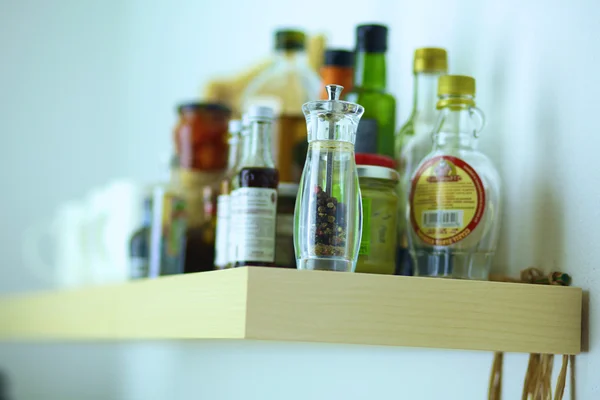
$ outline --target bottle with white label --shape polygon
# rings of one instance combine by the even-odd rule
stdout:
[[[466,279],[487,280],[499,235],[501,183],[495,167],[487,156],[477,150],[477,140],[484,124],[483,114],[475,105],[475,79],[466,76],[446,75],[439,78],[437,108],[441,112],[433,134],[434,141],[433,150],[422,160],[412,178],[409,200],[409,249],[414,262],[416,275]]]
[[[274,166],[270,142],[274,112],[271,108],[262,106],[254,106],[249,108],[247,116],[249,122],[248,143],[248,152],[241,161],[238,174],[234,178],[232,182],[232,195],[234,199],[231,205],[230,230],[235,250],[235,266],[275,266],[275,242],[277,199],[277,191],[279,180],[279,172]]]
[[[233,215],[232,217],[233,210],[236,208],[236,194],[233,190],[233,184],[238,178],[242,162],[248,155],[250,151],[250,141],[249,137],[250,129],[250,122],[246,113],[242,117],[242,123],[239,137],[241,142],[237,146],[242,149],[237,161],[230,181],[229,182],[229,221],[227,241],[228,241],[227,254],[227,263],[225,268],[231,268],[235,266],[237,249],[235,240],[237,239],[236,230],[232,228]]]
[[[239,120],[231,120],[229,123],[229,136],[228,141],[229,147],[227,171],[220,185],[220,193],[217,199],[217,215],[216,228],[215,251],[215,265],[219,270],[227,267],[229,263],[228,257],[230,209],[230,201],[231,181],[234,175],[240,160],[241,149],[240,142],[240,134],[243,123]]]

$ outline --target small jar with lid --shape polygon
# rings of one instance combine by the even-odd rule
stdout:
[[[180,162],[180,166],[178,170],[182,193],[186,203],[187,236],[184,272],[200,272],[213,269],[214,259],[214,228],[212,221],[215,217],[206,211],[213,210],[216,203],[220,183],[223,177],[227,166],[228,148],[227,137],[229,120],[231,111],[223,105],[215,103],[203,103],[192,102],[179,105],[177,109],[180,118],[174,129],[174,137],[175,145]]]
[[[359,255],[355,272],[364,273],[385,274],[394,275],[396,266],[397,218],[397,209],[399,199],[396,188],[399,181],[399,175],[394,168],[394,160],[390,157],[368,154],[357,154],[356,158],[360,189],[362,195],[363,225]]]

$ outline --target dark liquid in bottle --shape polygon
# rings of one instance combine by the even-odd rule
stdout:
[[[201,226],[188,229],[187,234],[184,273],[204,272],[207,271],[214,270],[214,233],[210,232],[210,227],[206,226]]]
[[[251,167],[249,168],[243,168],[240,172],[240,187],[261,188],[266,188],[277,189],[279,182],[279,173],[277,169],[271,168]],[[275,262],[253,261],[237,261],[234,267],[251,266],[275,266]]]

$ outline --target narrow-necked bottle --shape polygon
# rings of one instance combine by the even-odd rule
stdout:
[[[271,108],[260,106],[254,106],[249,109],[247,114],[250,126],[247,140],[249,140],[249,151],[240,164],[240,171],[233,181],[234,207],[232,211],[232,217],[231,229],[234,233],[235,257],[235,266],[274,266],[277,198],[277,191],[279,180],[279,174],[273,163],[270,142],[274,112]]]
[[[305,50],[306,44],[306,37],[304,32],[293,29],[276,30],[275,37],[275,55],[273,65],[258,76],[251,82],[243,93],[242,102],[243,111],[247,111],[250,106],[257,105],[266,106],[272,108],[275,114],[274,128],[272,132],[275,164],[280,173],[280,179],[284,182],[299,182],[306,154],[304,145],[306,137],[304,117],[301,113],[301,108],[304,103],[318,98],[321,86],[319,77],[309,64]]]
[[[303,107],[303,111],[306,116],[309,148],[301,180],[299,194],[296,200],[294,223],[294,241],[298,269],[341,271],[346,272],[354,272],[359,252],[362,224],[362,211],[361,196],[355,159],[354,142],[360,118],[364,111],[363,107],[357,104],[339,100],[343,87],[336,85],[328,85],[329,100],[308,102]]]
[[[395,139],[396,149],[395,156],[400,177],[400,182],[398,186],[400,201],[398,225],[399,253],[397,257],[397,273],[405,275],[412,275],[412,267],[408,253],[406,204],[407,205],[411,178],[420,162],[432,150],[432,133],[438,118],[439,113],[436,107],[438,82],[439,77],[447,73],[447,55],[446,50],[439,48],[420,48],[415,51],[413,64],[414,84],[413,108],[408,120],[400,129]]]
[[[220,192],[217,199],[217,216],[216,229],[215,252],[215,266],[221,269],[226,267],[229,263],[228,257],[230,210],[230,203],[231,181],[235,173],[237,164],[240,162],[241,146],[239,146],[242,123],[240,120],[231,120],[229,123],[229,137],[228,139],[229,149],[227,170],[220,184]]]
[[[152,198],[152,213],[150,251],[149,277],[153,278],[163,275],[179,274],[184,272],[187,240],[186,233],[188,221],[187,217],[187,206],[181,185],[179,168],[180,164],[179,156],[173,156],[170,165],[170,176],[168,183],[156,185],[153,189]]]
[[[234,183],[238,178],[242,165],[242,161],[247,158],[250,151],[250,121],[247,114],[242,115],[242,122],[239,136],[240,140],[238,146],[241,150],[238,161],[236,162],[230,182],[229,181],[230,187],[229,189],[230,193],[229,197],[230,222],[228,236],[227,263],[226,268],[231,268],[235,266],[236,260],[236,252],[237,248],[235,244],[236,236],[236,231],[233,227],[233,213],[236,208],[236,202],[237,198],[234,189]]]
[[[142,224],[134,233],[131,237],[129,245],[130,269],[130,279],[136,279],[144,278],[148,277],[150,260],[150,231],[152,216],[152,199],[150,194],[143,200]]]
[[[465,76],[446,75],[439,78],[437,107],[441,112],[434,131],[433,149],[421,162],[412,178],[409,205],[410,224],[409,244],[417,275],[487,280],[498,239],[500,216],[500,181],[498,173],[489,158],[477,149],[477,138],[484,124],[483,114],[475,105],[475,79]]]
[[[357,130],[355,149],[356,153],[373,153],[394,157],[394,140],[396,108],[396,102],[393,96],[386,92],[386,58],[388,27],[381,25],[362,25],[357,27],[356,34],[357,35],[354,85],[351,93],[346,96],[346,100],[357,103],[363,106],[365,110]]]

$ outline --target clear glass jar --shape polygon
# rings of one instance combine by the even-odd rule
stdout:
[[[394,275],[396,267],[396,255],[398,208],[399,197],[396,190],[400,175],[393,169],[379,166],[365,165],[359,165],[357,169],[362,197],[362,208],[363,222],[362,235],[356,272],[363,273],[387,274]]]
[[[439,78],[438,89],[439,100],[436,106],[441,112],[434,134],[434,148],[423,160],[412,177],[408,214],[410,218],[409,247],[414,262],[416,275],[470,279],[487,280],[499,235],[501,182],[498,174],[490,159],[476,148],[478,136],[484,125],[483,113],[475,106],[475,81],[472,77],[446,75]]]
[[[363,107],[354,103],[340,101],[339,97],[343,87],[336,85],[328,85],[329,100],[305,103],[303,109],[307,122],[309,148],[300,183],[300,188],[296,203],[294,223],[294,240],[298,269],[342,271],[354,271],[358,254],[362,225],[362,210],[360,191],[355,161],[354,144],[358,123],[364,111]]]

